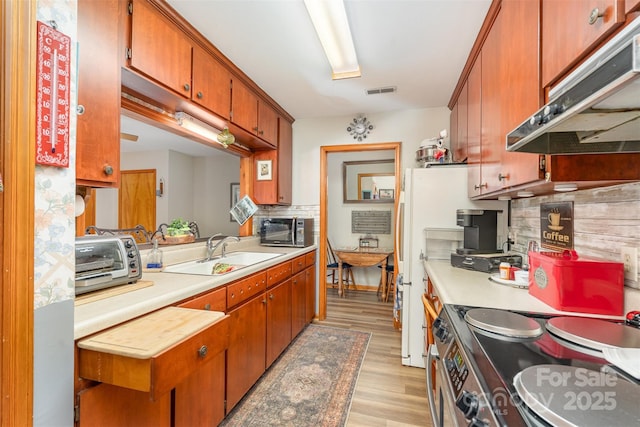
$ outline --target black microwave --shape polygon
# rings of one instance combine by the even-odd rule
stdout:
[[[260,244],[268,246],[306,247],[314,244],[314,222],[313,218],[306,218],[290,217],[288,218],[266,218],[262,219],[260,229]]]

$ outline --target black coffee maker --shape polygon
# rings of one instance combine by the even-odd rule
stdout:
[[[457,219],[457,225],[464,227],[464,233],[463,248],[459,248],[455,251],[460,255],[477,254],[498,253],[503,251],[497,249],[497,214],[503,212],[499,210],[469,209],[459,209],[456,211]]]

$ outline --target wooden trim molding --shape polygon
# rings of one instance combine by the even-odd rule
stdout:
[[[389,142],[387,143],[356,144],[329,146],[321,146],[320,161],[320,216],[318,259],[318,285],[319,291],[318,296],[319,302],[318,319],[322,320],[326,319],[327,313],[326,277],[327,253],[327,215],[329,207],[327,201],[327,155],[331,153],[362,152],[372,151],[391,150],[395,150],[395,194],[400,195],[402,177],[401,172],[401,142]],[[394,204],[394,219],[399,207],[399,197],[396,197]],[[398,248],[395,248],[395,238],[394,240],[394,265],[398,266],[397,259]]]
[[[0,426],[31,426],[33,422],[33,349],[34,251],[35,110],[32,101],[35,97],[35,44],[36,2],[26,2],[22,0],[6,0],[0,7],[2,65],[0,69],[0,166],[5,190],[0,195],[0,213],[2,220],[0,235],[1,297],[0,332],[2,336],[0,356]]]

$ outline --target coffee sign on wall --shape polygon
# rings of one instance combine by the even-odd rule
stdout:
[[[573,222],[573,202],[568,202],[561,202],[541,203],[540,209],[541,247],[556,250],[574,249]]]

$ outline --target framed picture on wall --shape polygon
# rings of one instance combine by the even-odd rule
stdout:
[[[379,192],[379,198],[382,199],[393,199],[394,197],[394,189],[380,189]]]
[[[230,186],[230,210],[237,204],[240,199],[240,184],[238,183],[231,183]],[[234,222],[235,221],[234,217],[230,213],[230,222]]]
[[[257,170],[256,175],[258,181],[268,180],[272,180],[272,160],[258,160],[257,163]]]

